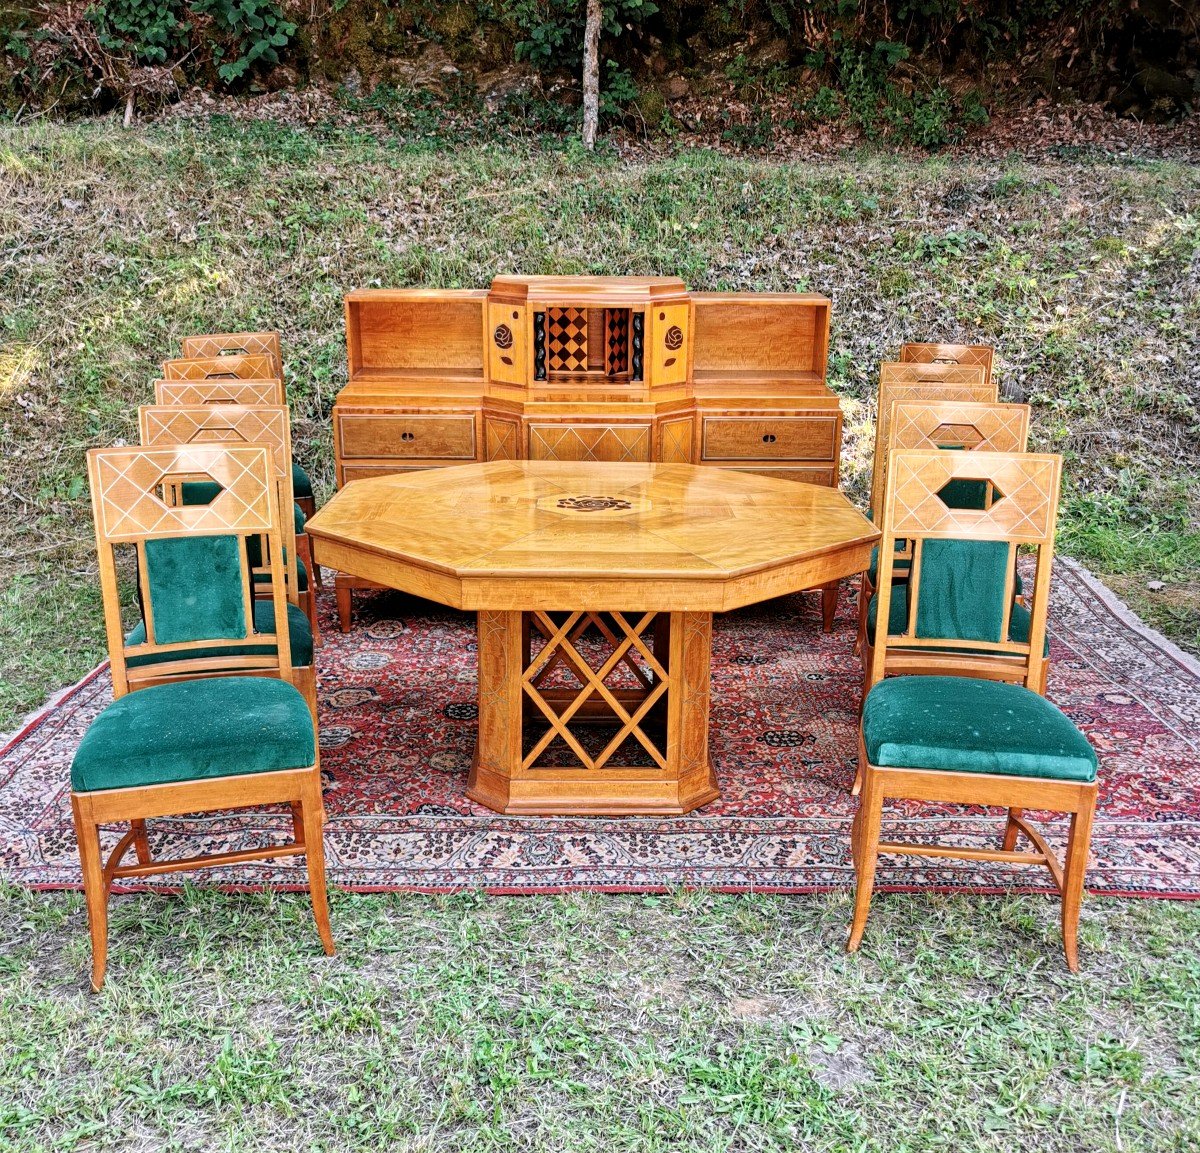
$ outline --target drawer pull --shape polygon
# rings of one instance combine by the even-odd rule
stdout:
[[[776,442],[776,435],[772,433],[768,433],[763,435],[762,439],[764,443],[770,444]]]
[[[400,439],[405,442],[410,442],[415,440],[415,433],[410,431],[406,431],[401,433]]]

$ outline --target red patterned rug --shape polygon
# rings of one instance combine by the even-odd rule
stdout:
[[[587,888],[620,891],[692,886],[802,893],[853,884],[848,845],[860,671],[852,652],[854,604],[845,596],[835,633],[821,634],[815,596],[794,596],[718,617],[714,638],[711,751],[723,796],[701,810],[680,818],[541,818],[500,816],[465,799],[464,790],[475,737],[475,638],[472,617],[394,594],[359,595],[357,625],[347,637],[336,631],[328,598],[324,608],[325,645],[318,651],[322,756],[329,821],[326,834],[331,881],[356,890],[482,888],[500,894]],[[1056,565],[1050,696],[1085,730],[1100,754],[1102,776],[1089,885],[1094,892],[1161,897],[1200,897],[1200,664],[1147,628],[1084,570],[1061,558]],[[67,795],[70,757],[88,723],[111,697],[108,675],[102,667],[35,717],[0,752],[0,875],[31,886],[72,887],[80,880]],[[879,882],[892,889],[1047,891],[1044,873],[991,864],[884,857]],[[154,821],[151,835],[164,854],[181,855],[216,845],[235,847],[286,836],[291,823],[283,812]],[[999,833],[996,815],[963,808],[907,805],[888,810],[890,827],[904,836],[993,845]],[[287,859],[198,874],[202,884],[303,886],[303,864]],[[1064,825],[1055,821],[1050,840],[1060,846]]]

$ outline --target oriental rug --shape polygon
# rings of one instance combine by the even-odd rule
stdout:
[[[719,616],[714,632],[711,752],[723,796],[690,816],[667,818],[554,818],[498,816],[463,795],[475,737],[475,640],[473,617],[393,593],[357,596],[356,626],[348,636],[337,632],[329,596],[322,605],[325,643],[318,651],[322,761],[328,816],[326,839],[331,883],[353,889],[447,891],[473,887],[499,893],[662,890],[682,886],[802,893],[853,885],[847,834],[856,803],[849,793],[855,766],[860,666],[853,653],[855,604],[846,594],[832,635],[820,632],[817,598],[806,593]],[[1058,559],[1051,610],[1052,660],[1049,694],[1086,732],[1101,756],[1101,794],[1088,881],[1093,892],[1158,897],[1200,897],[1200,664],[1144,625],[1080,566]],[[34,887],[75,887],[80,880],[68,796],[70,758],[89,722],[112,696],[104,665],[33,718],[0,751],[0,876]],[[1049,891],[1049,877],[1037,869],[911,857],[883,857],[878,878],[881,888],[957,891]],[[289,834],[289,816],[273,811],[160,820],[150,824],[156,855],[185,855],[217,846],[238,848]],[[890,836],[993,845],[1001,832],[996,812],[902,803],[885,814]],[[285,859],[197,874],[198,883],[231,887],[304,886],[303,861]],[[1065,821],[1050,821],[1050,841],[1061,848]]]

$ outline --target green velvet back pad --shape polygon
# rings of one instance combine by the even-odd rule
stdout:
[[[963,479],[952,479],[945,484],[939,494],[943,502],[948,508],[968,510],[983,510],[986,506],[988,485],[986,481]]]
[[[162,644],[224,639],[244,639],[247,635],[243,578],[239,555],[239,538],[230,534],[147,540],[145,546],[147,578],[156,642]]]
[[[920,593],[917,608],[916,635],[921,638],[971,640],[997,642],[1001,641],[1008,565],[1008,544],[998,541],[952,540],[928,539],[922,543],[919,583]]]

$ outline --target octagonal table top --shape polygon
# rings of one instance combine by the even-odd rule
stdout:
[[[628,608],[682,611],[723,611],[863,571],[880,532],[836,489],[704,465],[531,461],[498,461],[363,479],[348,483],[307,522],[316,561],[339,570],[463,609]]]

